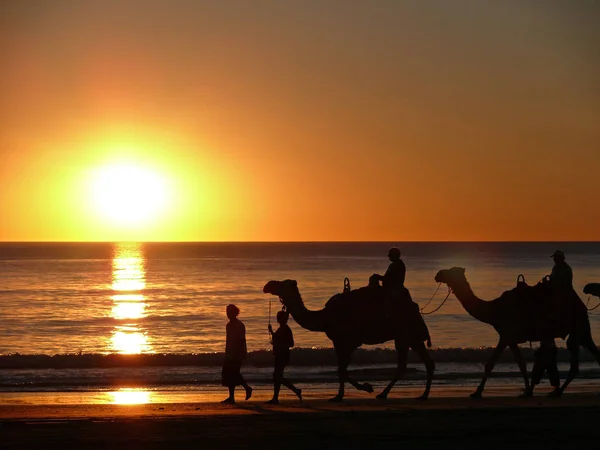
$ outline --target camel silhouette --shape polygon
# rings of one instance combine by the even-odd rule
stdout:
[[[387,318],[383,289],[377,284],[334,295],[321,310],[308,310],[303,301],[295,280],[268,281],[262,292],[278,296],[285,307],[299,325],[311,331],[324,332],[333,343],[338,362],[339,392],[331,401],[342,401],[344,394],[344,387],[346,380],[357,389],[371,393],[374,389],[370,383],[358,383],[349,377],[347,371],[352,353],[363,344],[372,345],[394,340],[397,353],[397,370],[393,379],[376,398],[386,399],[393,386],[405,374],[408,352],[411,347],[419,356],[427,369],[427,378],[425,391],[418,399],[427,399],[430,391],[435,365],[425,346],[424,341],[430,342],[427,327],[419,312],[418,305],[412,302],[404,302],[405,306],[393,316],[398,318],[393,321]]]
[[[499,341],[485,367],[484,376],[476,390],[470,397],[478,398],[482,396],[486,381],[492,371],[495,364],[507,346],[512,350],[525,382],[524,398],[533,395],[533,388],[529,386],[526,365],[519,348],[518,344],[526,342],[539,341],[550,338],[565,338],[568,334],[567,345],[570,355],[570,370],[562,386],[555,389],[550,395],[555,396],[561,395],[572,380],[577,376],[579,368],[579,347],[582,346],[592,353],[600,365],[600,355],[591,335],[590,325],[586,307],[574,291],[572,301],[564,304],[558,312],[551,316],[548,309],[551,302],[551,292],[549,283],[541,282],[534,286],[527,286],[523,281],[514,289],[503,293],[499,298],[489,301],[481,300],[475,295],[466,279],[464,267],[453,267],[453,268],[439,271],[435,277],[435,281],[447,284],[468,313],[473,317],[494,327],[499,335]],[[560,316],[560,320],[552,319]]]
[[[583,289],[584,294],[591,295],[598,297],[600,297],[600,283],[588,283]]]

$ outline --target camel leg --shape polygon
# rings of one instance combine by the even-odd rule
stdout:
[[[588,331],[582,338],[580,343],[582,347],[589,351],[594,357],[599,364],[600,364],[600,352],[597,347],[592,337],[590,332]]]
[[[347,369],[349,362],[349,356],[346,351],[343,351],[338,347],[333,344],[337,355],[338,365],[338,375],[339,385],[338,394],[329,400],[332,401],[341,402],[343,399],[345,391],[345,384]]]
[[[409,348],[408,346],[400,343],[398,339],[395,342],[395,346],[397,354],[397,369],[393,379],[391,381],[381,393],[376,397],[379,399],[385,400],[392,389],[398,380],[405,374],[407,367],[408,352]]]
[[[342,349],[336,347],[336,351],[338,358],[338,369],[339,387],[338,394],[329,401],[342,401],[345,393],[345,382],[347,381],[359,390],[371,393],[373,392],[373,388],[371,384],[367,383],[360,384],[350,378],[347,372],[347,368],[350,362],[350,357],[355,348],[348,350],[344,348]]]
[[[555,389],[550,395],[553,396],[560,396],[573,379],[578,375],[579,371],[579,350],[580,342],[577,336],[572,338],[571,334],[567,340],[567,347],[569,351],[570,355],[570,366],[569,371],[565,380],[563,384],[560,388]]]
[[[470,395],[470,397],[475,398],[481,398],[487,379],[491,373],[496,363],[500,357],[507,345],[500,340],[493,352],[491,357],[485,366],[484,376],[481,381],[475,392]]]
[[[419,355],[425,366],[427,372],[427,376],[426,387],[424,393],[418,398],[423,400],[427,400],[430,392],[435,368],[435,364],[425,346],[423,342],[419,342],[411,347],[415,350]]]
[[[525,393],[529,392],[530,388],[529,381],[526,364],[519,347],[518,344],[511,344],[509,346],[512,351],[521,373],[524,379],[525,387]]]
[[[364,391],[370,393],[374,392],[373,386],[369,383],[368,382],[360,383],[356,381],[349,376],[347,372],[347,368],[350,362],[350,360],[351,352],[347,357],[347,361],[344,368],[345,376],[345,380],[347,381],[358,390],[360,391]],[[353,348],[352,353],[354,350]]]

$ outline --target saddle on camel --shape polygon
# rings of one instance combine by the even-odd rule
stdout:
[[[585,307],[575,291],[558,294],[554,290],[547,276],[533,286],[527,284],[523,275],[519,275],[516,287],[503,293],[497,301],[511,303],[516,302],[517,307],[513,311],[517,312],[514,318],[515,322],[528,324],[525,331],[528,335],[525,340],[530,341],[538,341],[556,336],[560,336],[563,340],[567,337],[577,314],[586,313],[581,307]],[[552,301],[553,297],[559,301]]]
[[[392,290],[383,288],[380,284],[375,275],[369,278],[369,285],[355,289],[351,289],[349,279],[345,279],[343,292],[332,296],[326,304],[326,308],[334,307],[342,314],[346,314],[350,317],[360,317],[360,322],[347,322],[358,328],[371,326],[375,323],[380,323],[382,327],[395,329],[403,334],[406,339],[416,339],[420,341],[427,341],[427,346],[431,348],[431,340],[427,326],[420,312],[418,304],[413,301],[409,290],[404,287]]]

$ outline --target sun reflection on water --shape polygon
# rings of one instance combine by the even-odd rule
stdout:
[[[117,244],[113,261],[113,274],[112,289],[114,293],[111,297],[114,303],[110,314],[113,318],[122,322],[116,326],[110,340],[110,347],[114,352],[125,354],[151,353],[152,349],[147,333],[137,321],[146,317],[146,304],[143,292],[146,286],[144,260],[141,245],[133,243]]]
[[[135,389],[123,388],[118,391],[110,392],[108,393],[110,397],[110,403],[115,404],[127,405],[140,404],[144,404],[151,403],[151,393],[152,392],[140,389]]]

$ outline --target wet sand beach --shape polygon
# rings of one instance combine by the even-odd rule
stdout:
[[[129,449],[254,448],[269,446],[291,449],[321,449],[397,448],[408,445],[419,449],[440,448],[595,448],[598,441],[597,420],[600,409],[600,399],[593,385],[581,385],[559,398],[548,398],[546,388],[540,389],[536,397],[529,399],[517,399],[518,386],[490,387],[481,401],[467,397],[472,389],[465,387],[439,387],[427,402],[414,399],[420,390],[403,388],[395,390],[393,397],[384,402],[363,394],[352,392],[343,404],[331,403],[323,393],[306,397],[302,404],[286,396],[279,406],[264,405],[270,392],[261,392],[248,402],[242,400],[232,406],[218,404],[222,395],[214,394],[199,401],[182,402],[180,397],[173,402],[131,405],[117,404],[47,404],[7,403],[0,405],[0,447],[10,449],[55,448],[125,448]]]

